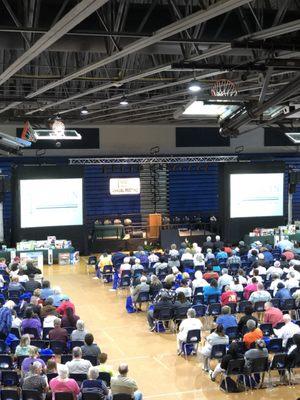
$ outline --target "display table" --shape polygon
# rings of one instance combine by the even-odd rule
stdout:
[[[106,225],[94,224],[93,240],[95,240],[98,238],[117,237],[117,239],[122,239],[125,235],[125,230],[124,225],[120,224],[114,224]]]
[[[256,236],[252,236],[246,235],[245,234],[244,239],[245,244],[249,245],[254,242],[259,241],[263,244],[267,244],[274,245],[274,235]],[[300,242],[300,233],[295,233],[297,234],[285,235],[290,239],[288,240]]]
[[[53,248],[53,263],[56,264],[58,263],[59,254],[62,253],[74,253],[76,248],[72,247],[67,247],[69,248],[57,249]],[[32,253],[36,253],[40,252],[43,253],[43,258],[44,264],[48,264],[48,249],[36,249],[34,250],[29,250],[27,251],[23,250],[19,251],[15,251],[16,255],[20,256],[21,253],[25,253],[27,252]],[[0,258],[5,258],[7,262],[11,262],[11,253],[8,249],[7,251],[0,251]]]

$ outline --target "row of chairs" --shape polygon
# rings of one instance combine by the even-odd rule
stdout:
[[[22,391],[10,389],[2,389],[0,392],[0,400],[40,400],[40,395],[38,391],[32,390],[22,390]],[[58,392],[54,394],[54,400],[74,400],[73,392]],[[82,393],[81,400],[103,400],[103,398],[100,394],[96,393]],[[125,394],[116,394],[112,396],[112,400],[131,400],[131,395]],[[52,393],[48,392],[46,399],[52,399]]]

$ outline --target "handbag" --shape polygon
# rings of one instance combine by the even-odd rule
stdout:
[[[128,313],[135,313],[136,311],[134,307],[133,306],[132,298],[131,296],[127,296],[126,301],[126,309]]]

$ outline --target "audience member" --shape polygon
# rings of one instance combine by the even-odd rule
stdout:
[[[119,375],[116,376],[111,378],[111,393],[112,395],[119,394],[127,394],[131,395],[134,400],[141,400],[142,398],[142,394],[139,390],[138,392],[138,387],[135,381],[127,376],[128,374],[128,365],[126,364],[120,364],[119,369],[118,367]]]
[[[95,343],[94,342],[94,337],[92,334],[88,333],[87,333],[84,339],[84,343],[86,343],[82,346],[81,347],[82,355],[83,357],[90,356],[96,357],[98,363],[101,352],[99,346]]]
[[[249,296],[249,301],[253,304],[257,302],[267,302],[271,300],[271,296],[269,292],[264,289],[264,285],[262,283],[258,283],[257,286],[257,290],[251,293],[250,298]]]
[[[228,351],[227,352],[222,358],[220,362],[218,363],[213,371],[211,369],[209,372],[210,377],[212,381],[215,381],[218,375],[225,372],[227,369],[230,361],[233,360],[242,358],[244,356],[239,352],[239,348],[237,343],[236,342],[232,342],[229,347]]]
[[[208,296],[215,295],[216,295],[220,296],[221,292],[219,288],[218,289],[218,284],[216,280],[215,279],[211,279],[210,284],[209,286],[206,286],[203,288],[204,300],[206,303],[208,299]]]
[[[187,337],[189,331],[194,330],[200,330],[202,329],[202,325],[201,321],[197,318],[196,317],[196,312],[193,308],[189,308],[187,312],[187,318],[182,321],[179,327],[179,332],[177,335],[177,351],[178,355],[182,354],[182,343],[186,341]]]
[[[44,280],[42,284],[41,295],[40,295],[42,299],[46,300],[46,299],[54,294],[54,290],[50,288],[50,282],[48,280]]]
[[[67,366],[68,365],[61,365],[59,369],[58,370],[58,376],[50,380],[49,386],[51,390],[53,395],[52,399],[55,400],[55,393],[60,392],[69,392],[73,393],[73,396],[74,400],[77,400],[77,396],[79,395],[80,391],[80,389],[77,383],[74,379],[69,378],[69,370]]]
[[[289,289],[285,288],[285,286],[283,282],[279,282],[277,286],[277,291],[274,297],[278,299],[280,299],[280,304],[282,304],[284,300],[292,299],[292,295],[290,293]]]
[[[81,392],[82,394],[89,393],[95,393],[99,395],[99,399],[101,399],[105,396],[107,396],[109,392],[108,389],[103,381],[99,379],[99,370],[98,368],[94,366],[95,367],[90,367],[88,373],[88,379],[83,381],[81,387]]]
[[[39,350],[37,347],[33,346],[31,346],[29,350],[28,358],[27,356],[23,361],[21,365],[21,369],[23,376],[27,375],[30,370],[31,365],[35,362],[37,361],[41,364],[43,369],[45,369],[46,366],[44,361],[43,360],[39,358]]]
[[[99,356],[99,364],[97,367],[100,373],[101,372],[105,372],[110,374],[110,376],[112,376],[114,375],[114,371],[112,366],[106,363],[108,357],[106,353],[101,352]]]
[[[0,340],[5,340],[11,329],[12,325],[12,311],[15,305],[15,303],[11,300],[9,300],[5,302],[5,303],[0,309]]]
[[[77,321],[79,320],[79,316],[75,315],[73,310],[71,307],[67,307],[65,311],[65,315],[62,317],[61,321],[61,325],[63,328],[70,327],[75,328],[76,326]]]
[[[31,347],[30,344],[30,336],[27,334],[21,336],[19,345],[16,347],[15,354],[16,357],[21,356],[27,356],[29,355],[29,351]]]
[[[25,317],[22,322],[21,327],[21,331],[23,334],[26,330],[27,329],[35,329],[37,333],[37,339],[41,337],[42,329],[41,323],[40,319],[36,316],[35,317],[31,308],[27,308],[25,312]]]
[[[66,344],[68,339],[68,334],[67,330],[61,327],[61,320],[58,318],[57,317],[54,321],[54,327],[49,333],[49,339],[51,340],[55,340],[63,342]]]
[[[34,361],[30,367],[29,373],[25,376],[21,384],[23,390],[32,390],[36,391],[38,396],[40,400],[44,400],[45,399],[45,395],[48,390],[48,384],[47,379],[45,375],[43,375],[43,365],[38,361]]]
[[[221,315],[218,316],[216,320],[216,324],[218,325],[222,325],[224,329],[225,333],[226,331],[226,329],[232,327],[237,327],[237,320],[235,316],[233,315],[231,315],[231,311],[230,307],[225,305],[225,306],[222,307],[221,311]]]
[[[226,285],[224,289],[224,291],[221,295],[221,303],[223,307],[229,303],[237,303],[237,295],[235,291],[233,291],[229,285]]]
[[[257,324],[255,320],[251,319],[249,319],[246,324],[246,326],[248,330],[248,332],[244,334],[243,338],[243,342],[244,342],[247,349],[251,348],[251,345],[256,342],[256,340],[262,339],[263,337],[263,333],[260,328],[257,327]]]
[[[244,299],[247,301],[252,293],[253,292],[257,291],[258,286],[258,282],[256,277],[254,277],[251,279],[251,283],[246,286],[245,285],[244,292]]]
[[[141,276],[139,284],[131,289],[132,302],[136,310],[141,311],[141,302],[139,302],[139,307],[137,307],[137,300],[139,299],[139,295],[142,293],[149,293],[150,289],[150,287],[148,283],[147,282],[147,277],[145,276]]]
[[[70,301],[69,296],[65,295],[64,295],[60,305],[57,309],[57,312],[63,316],[66,316],[66,312],[67,308],[72,308],[72,309],[75,315],[75,308],[74,304]]]
[[[227,335],[225,335],[223,326],[222,325],[218,325],[214,331],[209,335],[205,338],[205,344],[201,351],[201,352],[203,359],[203,371],[208,372],[210,368],[209,367],[209,358],[211,354],[212,347],[215,345],[219,344],[223,344],[228,345],[229,341],[229,339]]]
[[[33,274],[28,274],[28,278],[30,279],[26,282],[24,284],[25,291],[34,292],[35,289],[41,288],[41,283],[35,280],[35,275]]]
[[[77,320],[76,325],[76,329],[71,332],[70,339],[73,341],[84,341],[84,339],[87,333],[88,333],[85,329],[84,321],[80,320]]]
[[[88,360],[82,359],[82,352],[80,347],[74,347],[72,351],[72,355],[73,357],[72,361],[68,361],[65,365],[68,367],[69,373],[74,374],[72,373],[76,373],[87,374],[89,369],[92,365],[90,361]]]
[[[191,298],[192,294],[192,290],[188,285],[188,281],[186,279],[182,279],[180,283],[180,285],[176,290],[176,292],[177,294],[182,293],[184,294],[186,298]]]
[[[285,325],[281,328],[279,329],[275,329],[274,327],[274,332],[277,338],[282,338],[283,342],[282,340],[283,347],[287,347],[286,346],[288,339],[292,338],[295,334],[300,334],[300,327],[292,321],[290,315],[288,314],[284,314],[283,317],[283,321]]]
[[[265,309],[264,319],[264,323],[271,323],[273,328],[276,327],[277,324],[283,322],[283,314],[281,310],[273,306],[274,305],[270,302],[266,302],[264,307]]]

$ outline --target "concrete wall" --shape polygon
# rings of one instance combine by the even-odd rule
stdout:
[[[127,155],[150,154],[150,149],[155,146],[159,146],[160,150],[160,154],[223,154],[234,153],[238,147],[244,146],[244,153],[290,153],[297,152],[298,146],[272,147],[264,147],[264,132],[262,128],[257,128],[250,132],[246,133],[235,139],[231,139],[231,146],[224,148],[221,147],[207,148],[196,147],[176,148],[175,135],[176,126],[166,125],[150,125],[146,126],[140,125],[102,125],[98,126],[94,125],[86,127],[98,127],[100,130],[100,149],[86,150],[47,150],[46,155],[65,155],[70,156],[74,155],[83,156],[91,155],[96,156]],[[0,125],[0,131],[16,136],[16,127],[20,127],[20,125]],[[34,151],[27,150],[26,155],[34,155]],[[190,126],[187,124],[181,124],[181,126]]]

